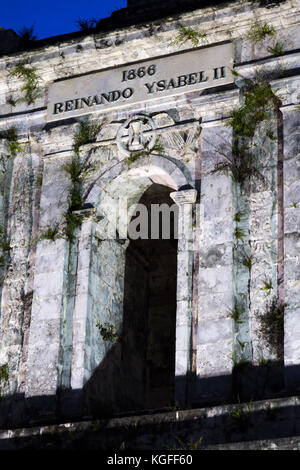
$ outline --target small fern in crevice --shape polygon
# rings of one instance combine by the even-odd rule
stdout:
[[[268,280],[265,280],[263,281],[264,285],[264,287],[260,289],[264,291],[265,291],[268,296],[270,295],[271,291],[273,288],[273,284],[271,279]]]
[[[268,82],[260,78],[252,82],[248,81],[247,89],[244,94],[244,104],[232,112],[231,119],[227,125],[231,126],[236,136],[247,137],[252,138],[259,123],[260,123],[268,118],[267,109],[268,105],[274,102],[277,98]]]
[[[268,129],[266,131],[266,136],[272,141],[276,141],[277,139],[275,135],[274,136],[274,132]]]
[[[189,440],[185,442],[182,440],[177,436],[175,436],[175,439],[179,445],[179,447],[175,447],[174,449],[169,449],[172,450],[178,450],[193,451],[200,450],[201,445],[203,440],[203,436],[196,440],[190,439]]]
[[[10,241],[8,240],[0,240],[0,246],[2,250],[2,251],[7,252],[9,252],[11,250]]]
[[[11,95],[7,98],[6,102],[8,102],[6,103],[13,107],[15,107],[17,105],[17,101],[14,99],[12,95]]]
[[[248,33],[247,38],[256,44],[262,41],[268,37],[273,37],[276,35],[276,31],[273,25],[270,25],[266,22],[262,22],[256,21],[252,26],[249,32]]]
[[[73,140],[73,149],[74,153],[71,160],[63,165],[62,169],[70,176],[71,182],[68,199],[68,209],[64,216],[66,225],[64,231],[67,238],[71,243],[74,238],[74,232],[82,224],[82,215],[73,212],[81,209],[85,201],[87,196],[83,194],[83,181],[91,172],[95,170],[95,165],[91,162],[92,150],[89,151],[85,157],[81,160],[80,151],[80,147],[87,144],[95,142],[98,134],[104,125],[104,122],[98,123],[91,123],[87,118],[79,122],[79,126]]]
[[[0,383],[4,383],[4,384],[8,383],[9,379],[9,368],[8,364],[4,364],[0,366]]]
[[[43,183],[43,174],[41,174],[37,177],[36,182],[36,184],[38,188],[41,188]]]
[[[25,26],[24,25],[22,29],[18,31],[18,34],[21,39],[21,45],[22,49],[27,49],[31,47],[35,42],[37,39],[37,37],[35,33],[34,32],[34,26],[29,27]]]
[[[90,30],[95,28],[97,24],[97,20],[94,18],[79,18],[75,23],[79,30],[84,31]]]
[[[86,119],[79,122],[79,128],[77,132],[74,137],[73,145],[73,149],[76,154],[80,153],[79,152],[80,146],[90,143],[94,143],[96,140],[98,134],[102,128],[104,123],[103,122],[99,123],[92,123],[87,119]]]
[[[71,212],[75,210],[79,210],[82,206],[84,202],[83,189],[83,181],[85,177],[95,170],[95,166],[90,160],[90,153],[81,161],[80,154],[75,152],[70,162],[66,162],[61,168],[70,176],[71,182],[71,188],[70,186],[68,201],[69,199],[69,209]]]
[[[39,239],[42,240],[49,240],[54,241],[61,236],[59,230],[59,224],[55,224],[54,226],[48,226],[40,235]]]
[[[37,73],[36,68],[22,64],[19,64],[10,71],[9,76],[12,78],[16,77],[22,79],[23,83],[21,88],[21,92],[23,92],[24,96],[15,100],[15,103],[20,102],[25,102],[29,105],[33,104],[41,95],[41,90],[39,86],[40,79]]]
[[[9,253],[11,249],[10,242],[10,241],[5,235],[5,231],[3,226],[1,224],[0,226],[0,249],[1,249],[3,253]],[[2,255],[2,263],[5,262],[5,257],[6,256]]]
[[[179,30],[177,36],[173,42],[173,43],[177,45],[181,45],[187,42],[187,41],[191,41],[191,42],[193,46],[197,46],[200,42],[205,40],[207,36],[207,34],[203,32],[197,31],[193,29],[190,27],[184,27],[182,26]]]
[[[65,231],[66,238],[71,242],[74,240],[74,233],[76,229],[80,227],[82,222],[82,218],[80,215],[73,212],[69,209],[65,214],[64,216],[66,224]]]
[[[0,140],[6,140],[11,156],[15,157],[17,153],[18,152],[22,152],[22,149],[18,141],[18,136],[17,131],[15,127],[12,127],[4,131],[0,131]]]
[[[244,266],[246,267],[250,270],[252,268],[254,261],[253,256],[251,255],[245,255],[242,259],[241,261]]]
[[[278,353],[278,357],[282,358],[283,354],[284,328],[284,315],[287,304],[281,302],[277,299],[273,297],[272,301],[267,304],[264,312],[258,315],[259,325],[258,334],[262,340],[269,344],[272,349]]]
[[[240,222],[242,218],[244,215],[244,213],[242,212],[238,212],[234,214],[233,220],[236,222]]]
[[[227,125],[232,128],[234,139],[234,143],[232,147],[232,154],[227,157],[221,149],[219,152],[225,159],[215,165],[211,173],[223,172],[231,175],[233,181],[241,185],[254,178],[264,183],[265,179],[257,167],[256,157],[254,151],[256,145],[253,139],[257,128],[259,124],[268,119],[268,112],[271,105],[279,106],[279,99],[274,93],[269,83],[260,77],[257,77],[254,81],[246,80],[247,88],[244,94],[244,103],[239,107],[233,110]],[[273,133],[268,136],[274,138]]]
[[[146,145],[144,149],[144,150],[133,152],[130,153],[129,157],[127,157],[127,163],[130,164],[134,163],[136,161],[140,158],[145,156],[149,156],[153,154],[158,154],[160,155],[164,153],[164,148],[160,140],[160,136],[158,136],[155,141],[154,145],[151,149]]]
[[[255,177],[258,180],[264,181],[264,177],[255,166],[255,158],[254,154],[250,151],[247,145],[240,146],[240,149],[237,144],[234,144],[232,156],[223,161],[216,164],[214,168],[211,172],[213,174],[218,173],[222,173],[229,174],[234,182],[243,185],[245,181]]]
[[[248,403],[241,403],[239,395],[237,397],[237,404],[229,406],[229,416],[235,420],[240,421],[244,421],[242,422],[248,421],[251,410],[251,401]]]
[[[126,160],[129,165],[133,164],[135,162],[140,158],[143,156],[145,156],[145,153],[143,152],[132,152],[127,158]]]
[[[244,313],[244,312],[243,308],[239,305],[237,301],[235,301],[234,306],[233,308],[229,310],[228,317],[233,319],[235,323],[241,323],[241,318]]]
[[[97,322],[97,324],[96,325],[99,330],[100,334],[104,341],[113,342],[121,337],[120,336],[120,335],[116,333],[116,330],[114,325],[108,322],[105,322],[103,325],[101,322]]]
[[[272,46],[267,48],[267,51],[272,55],[276,57],[283,55],[283,51],[284,45],[281,41],[276,41],[276,43]]]
[[[237,240],[241,240],[243,239],[245,235],[243,230],[239,227],[235,227],[234,232],[234,236]]]

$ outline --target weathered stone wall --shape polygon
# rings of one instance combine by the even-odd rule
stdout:
[[[0,203],[4,242],[9,240],[9,247],[1,242],[3,257],[1,265],[0,366],[8,367],[9,380],[1,379],[1,426],[23,424],[31,419],[44,420],[81,416],[88,410],[98,412],[97,393],[107,394],[107,401],[124,400],[117,387],[124,371],[118,369],[122,351],[118,342],[110,345],[102,339],[96,322],[112,322],[118,333],[122,328],[125,258],[129,241],[122,233],[117,240],[110,240],[106,215],[110,204],[127,199],[128,204],[136,204],[153,183],[163,184],[172,190],[171,196],[179,208],[175,374],[175,400],[186,405],[235,400],[238,394],[243,401],[293,392],[300,387],[297,372],[300,362],[298,331],[299,297],[298,217],[299,89],[299,6],[297,0],[288,0],[264,7],[253,2],[237,2],[197,9],[175,18],[166,18],[129,27],[114,24],[114,29],[58,39],[31,50],[0,56],[0,132],[13,127],[17,129],[22,151],[11,157],[6,140],[1,139]],[[49,85],[56,80],[187,50],[194,46],[189,39],[182,46],[174,42],[182,25],[207,33],[201,47],[232,40],[234,48],[234,68],[239,74],[234,84],[131,105],[126,108],[92,112],[91,121],[104,123],[94,143],[83,146],[80,153],[82,161],[90,154],[97,170],[83,180],[83,192],[91,189],[79,213],[84,217],[70,241],[65,237],[66,218],[69,205],[71,181],[64,167],[72,160],[74,136],[82,119],[78,117],[47,123],[46,110]],[[246,82],[261,73],[281,101],[269,107],[267,117],[256,129],[254,139],[257,170],[264,176],[266,184],[254,180],[242,189],[228,173],[212,172],[221,159],[231,159],[235,135],[228,124],[232,110],[243,102]],[[131,116],[141,112],[154,119],[165,155],[145,155],[131,162],[119,151],[116,140],[118,129]],[[284,351],[280,357],[259,337],[257,317],[273,297],[287,304],[284,322]],[[19,100],[14,107],[11,100],[22,97],[22,80],[9,74],[19,63],[34,66],[40,79],[41,94],[31,105]],[[247,36],[256,20],[273,26],[277,34],[256,43]],[[113,364],[116,372],[102,389],[93,377],[101,364],[109,370]],[[231,318],[236,299],[242,302],[244,314],[238,322]],[[57,226],[59,236],[53,242],[44,232]],[[236,374],[235,367],[246,363],[248,374]],[[253,257],[250,269],[240,261],[245,255]],[[273,54],[276,41],[281,44],[280,57]],[[242,240],[236,241],[236,227],[243,231]],[[264,281],[271,283],[269,295],[264,289]],[[238,212],[244,214],[239,224],[234,218]]]

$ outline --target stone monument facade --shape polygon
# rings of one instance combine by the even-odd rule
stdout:
[[[299,1],[293,0],[266,2],[200,2],[190,10],[178,4],[178,16],[159,15],[158,2],[153,2],[154,19],[134,15],[143,2],[128,0],[128,9],[117,12],[91,30],[38,41],[22,49],[22,44],[0,56],[0,152],[1,158],[0,191],[1,306],[0,315],[0,429],[96,417],[177,408],[197,409],[209,406],[298,396],[300,387],[300,289],[299,56]],[[168,236],[136,238],[128,230],[141,205],[147,209],[149,227],[155,216],[151,208],[155,204],[173,211],[175,223]]]

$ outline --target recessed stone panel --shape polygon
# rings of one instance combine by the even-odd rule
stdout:
[[[210,47],[206,47],[183,53],[174,54],[122,66],[55,82],[49,86],[47,120],[54,121],[89,113],[95,111],[105,111],[112,108],[117,108],[137,103],[185,93],[192,91],[228,84],[233,82],[231,71],[233,64],[233,56],[232,45],[230,41]]]

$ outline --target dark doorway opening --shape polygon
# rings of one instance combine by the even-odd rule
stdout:
[[[177,273],[177,249],[176,226],[177,220],[176,207],[170,196],[171,189],[162,185],[154,184],[144,193],[139,203],[147,207],[149,232],[151,225],[151,204],[164,204],[175,207],[175,215],[171,212],[170,236],[168,240],[162,238],[162,218],[159,222],[159,239],[131,239],[126,254],[124,297],[124,308],[122,342],[122,367],[126,375],[124,386],[124,396],[127,409],[156,409],[172,405],[174,400],[175,362],[176,297]]]

